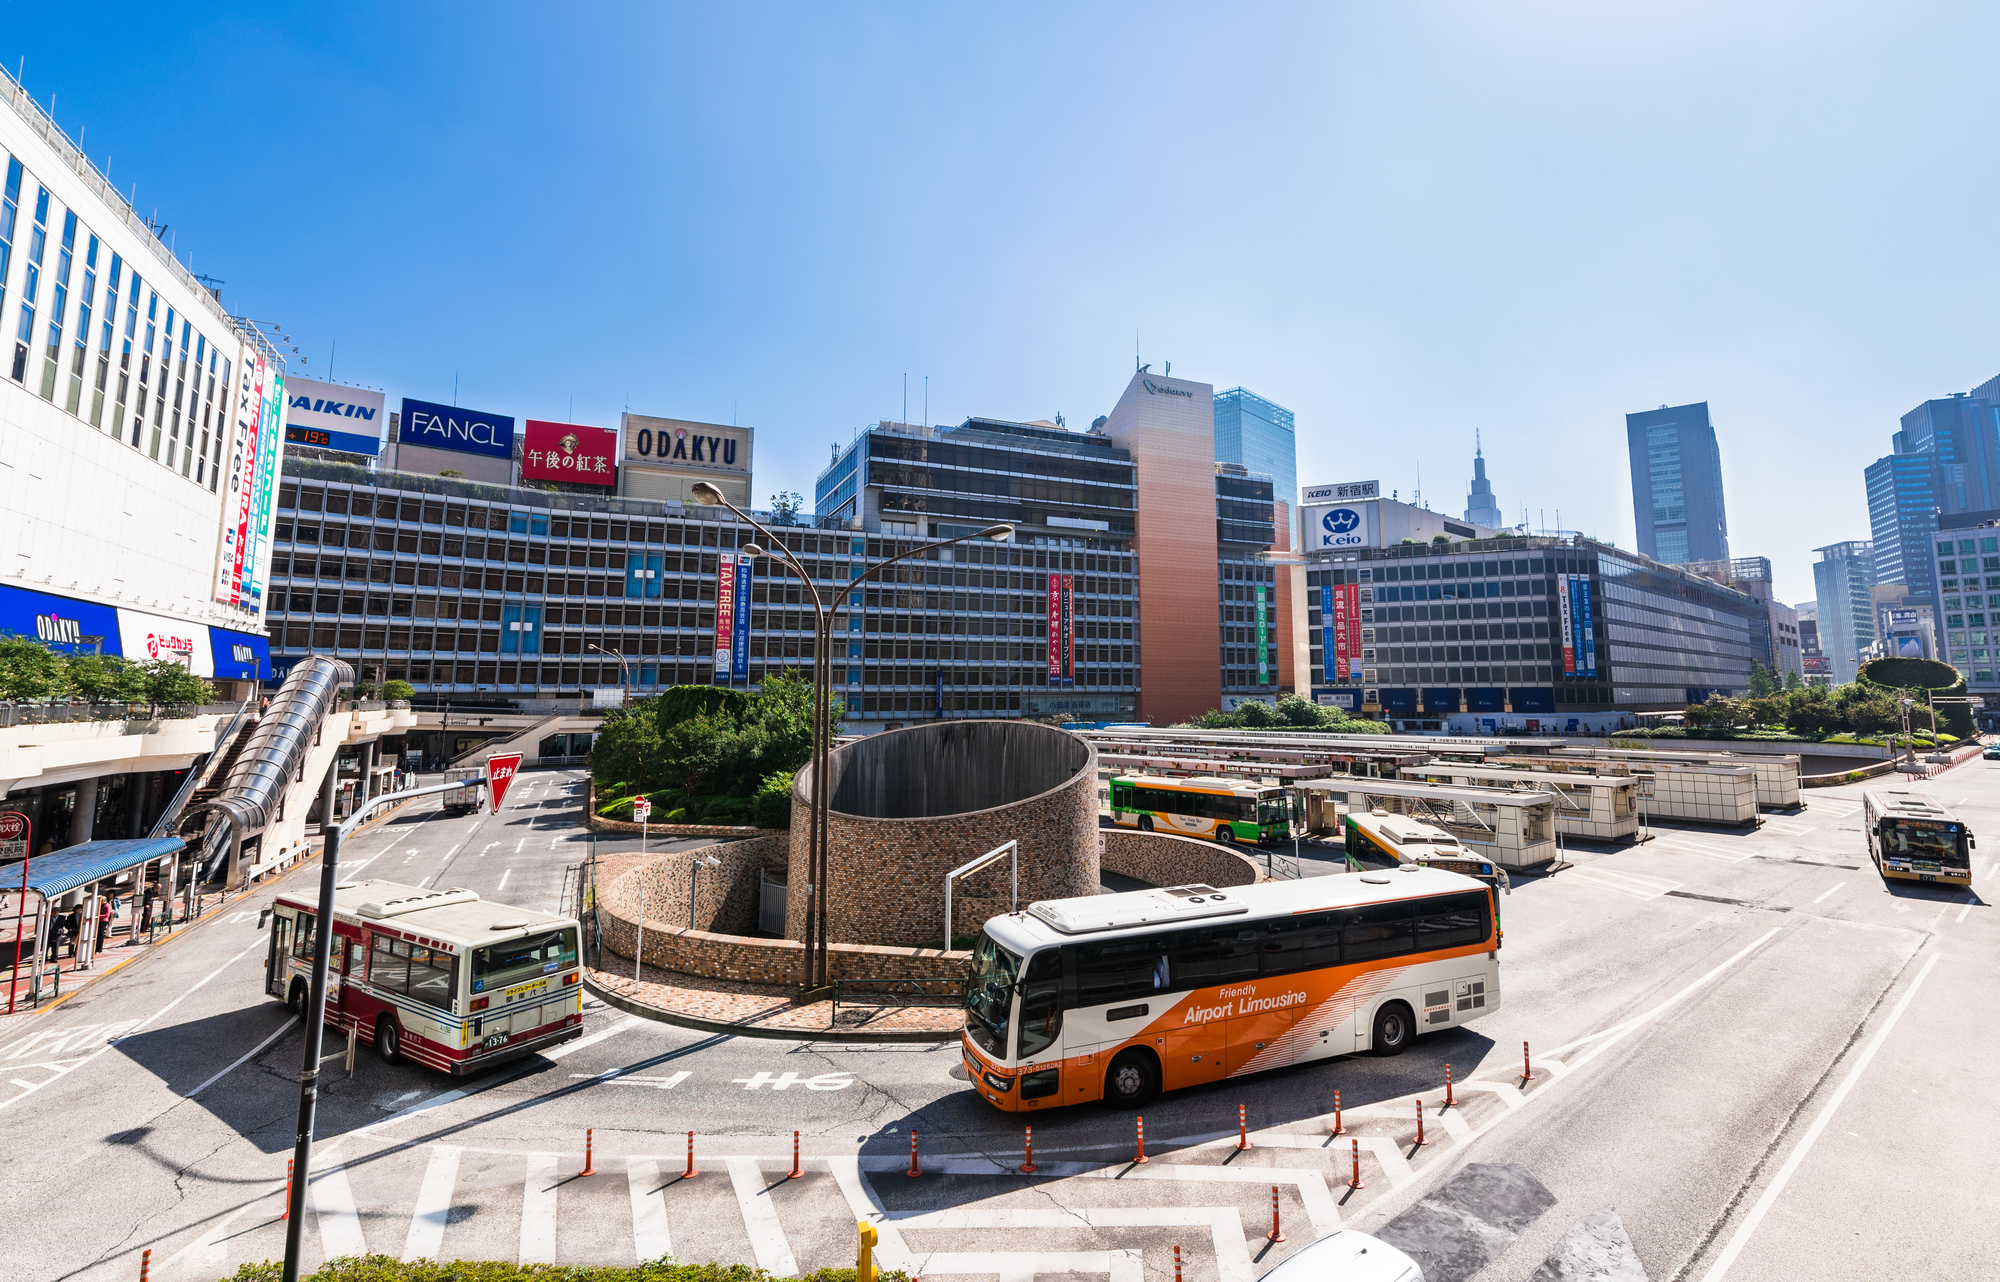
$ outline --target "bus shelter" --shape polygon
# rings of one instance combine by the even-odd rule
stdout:
[[[1601,747],[1577,747],[1559,749],[1553,756],[1583,758],[1604,762],[1616,762],[1673,767],[1702,766],[1729,768],[1746,767],[1753,771],[1756,782],[1757,805],[1764,809],[1789,809],[1801,805],[1800,758],[1798,754],[1771,754],[1649,750]]]
[[[1638,780],[1628,774],[1598,774],[1435,762],[1429,765],[1403,771],[1403,777],[1470,787],[1491,787],[1551,793],[1556,799],[1556,829],[1563,834],[1607,843],[1634,839],[1639,829],[1637,802]]]
[[[55,914],[81,909],[75,956],[78,969],[88,969],[95,961],[100,904],[106,896],[125,896],[140,904],[152,893],[158,906],[158,924],[171,925],[172,888],[184,842],[177,837],[97,840],[27,860],[24,865],[0,870],[0,878],[10,882],[0,894],[0,937],[13,945],[13,956],[7,983],[11,1001],[39,1001],[46,970],[61,963],[54,954]],[[140,916],[135,912],[131,919],[134,934],[139,930]]]
[[[1306,798],[1307,824],[1311,831],[1337,832],[1340,814],[1353,810],[1379,810],[1406,815],[1445,829],[1485,858],[1510,870],[1520,871],[1548,865],[1560,857],[1556,839],[1556,798],[1552,793],[1491,787],[1477,788],[1408,780],[1329,780],[1301,783],[1298,790]]]

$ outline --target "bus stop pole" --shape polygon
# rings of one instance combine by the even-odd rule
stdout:
[[[361,804],[343,823],[326,823],[320,891],[316,915],[312,978],[306,1012],[305,1047],[300,1084],[292,1183],[289,1192],[283,1282],[299,1282],[301,1265],[302,1232],[318,1094],[319,1067],[323,1041],[335,895],[338,882],[339,847],[347,831],[358,826],[376,809],[421,795],[447,792],[465,786],[465,781],[442,783],[398,793],[384,793]],[[484,777],[471,781],[474,787],[487,787]]]

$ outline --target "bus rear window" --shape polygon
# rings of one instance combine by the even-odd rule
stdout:
[[[564,929],[475,949],[472,953],[471,991],[476,993],[513,984],[576,967],[577,961],[577,941],[574,929]]]

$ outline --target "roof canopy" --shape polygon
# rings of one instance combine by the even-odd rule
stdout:
[[[185,848],[185,842],[177,837],[95,840],[28,861],[26,884],[29,889],[49,898],[127,871],[159,858],[173,855]]]

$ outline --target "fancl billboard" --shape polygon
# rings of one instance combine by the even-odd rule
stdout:
[[[512,457],[514,419],[509,416],[421,401],[405,397],[402,404],[399,440],[406,444],[507,459]]]

